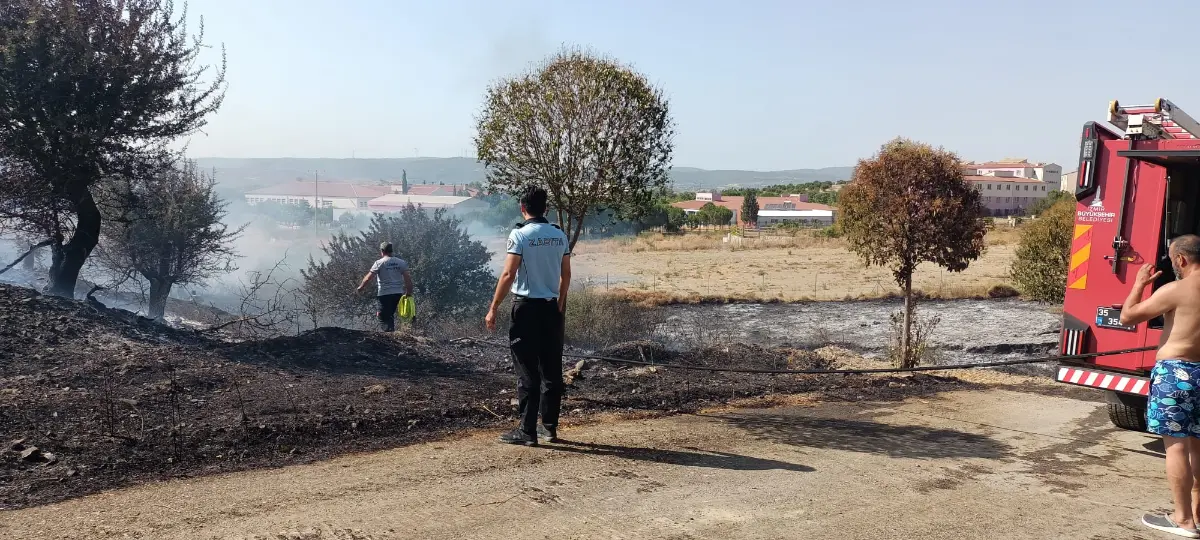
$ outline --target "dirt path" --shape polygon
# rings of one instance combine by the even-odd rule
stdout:
[[[1158,538],[1136,524],[1142,511],[1168,506],[1159,450],[1148,436],[1110,429],[1101,403],[999,390],[970,390],[894,403],[825,403],[756,411],[730,411],[595,425],[564,432],[572,443],[533,449],[492,444],[492,433],[287,468],[143,486],[25,510],[0,513],[0,538],[77,538],[216,539],[239,538],[370,539],[431,538],[664,538],[685,539],[750,538],[1091,539]]]

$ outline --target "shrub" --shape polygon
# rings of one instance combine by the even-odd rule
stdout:
[[[568,345],[590,349],[598,349],[625,342],[650,339],[662,321],[657,309],[627,301],[616,295],[607,294],[586,283],[573,287],[568,297],[566,316],[566,341]],[[497,313],[497,333],[505,336],[511,320],[511,298],[507,298]]]
[[[1029,224],[1022,233],[1011,270],[1012,279],[1023,294],[1029,298],[1045,302],[1061,302],[1064,296],[1074,221],[1076,202],[1071,199],[1062,199],[1044,212],[1039,219]]]
[[[1019,296],[1020,292],[1013,287],[1006,285],[995,285],[988,289],[987,294],[989,298],[997,299],[1004,298],[1011,298]]]
[[[353,320],[373,316],[376,311],[374,294],[356,294],[355,289],[374,261],[379,258],[379,244],[385,240],[393,243],[395,255],[408,263],[413,277],[418,322],[427,323],[440,318],[483,320],[496,279],[488,267],[491,257],[483,244],[470,238],[458,219],[440,210],[430,212],[410,205],[399,213],[387,215],[376,214],[368,229],[357,235],[337,234],[323,249],[325,260],[318,262],[310,259],[308,268],[302,272],[308,292],[332,310],[334,315]]]
[[[887,352],[889,360],[899,367],[915,367],[921,365],[934,365],[940,358],[940,351],[930,341],[930,337],[940,322],[940,317],[936,315],[926,315],[921,312],[913,312],[912,317],[912,325],[909,344],[909,353],[905,354],[903,343],[904,329],[904,311],[900,310],[890,315],[891,337]]]
[[[821,228],[816,231],[816,236],[827,238],[839,238],[842,236],[842,232],[840,228],[837,224],[832,225]]]

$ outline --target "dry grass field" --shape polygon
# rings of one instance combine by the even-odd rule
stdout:
[[[887,269],[877,267],[867,268],[839,239],[818,237],[804,231],[796,236],[776,236],[727,241],[719,234],[698,233],[675,236],[647,235],[631,238],[579,243],[573,259],[576,281],[587,282],[631,299],[654,303],[711,301],[785,301],[866,299],[892,296],[900,292]],[[1009,284],[1008,272],[1019,237],[1019,230],[1001,225],[989,234],[987,253],[962,273],[949,273],[931,264],[919,266],[914,286],[929,297],[986,297],[991,288]]]

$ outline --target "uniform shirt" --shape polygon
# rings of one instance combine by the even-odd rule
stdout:
[[[534,218],[521,224],[510,233],[507,244],[507,253],[521,256],[521,262],[511,289],[513,294],[530,298],[545,299],[558,297],[563,257],[570,255],[566,233],[542,218]]]
[[[408,271],[408,264],[402,259],[392,256],[385,256],[374,262],[369,272],[376,274],[378,290],[377,296],[405,293],[405,284],[403,274]]]

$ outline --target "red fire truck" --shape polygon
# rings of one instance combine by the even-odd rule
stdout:
[[[1127,106],[1111,101],[1106,122],[1087,122],[1083,128],[1078,175],[1073,194],[1078,204],[1069,258],[1060,352],[1071,355],[1157,346],[1161,335],[1162,318],[1132,327],[1120,325],[1120,309],[1140,266],[1153,261],[1163,272],[1154,289],[1174,280],[1167,253],[1168,243],[1177,236],[1200,232],[1200,125],[1168,100],[1160,99],[1149,105]],[[1148,375],[1156,360],[1153,350],[1067,362],[1059,367],[1055,378],[1060,382],[1106,390],[1110,418],[1117,427],[1142,431],[1146,428],[1145,412],[1149,385]]]

